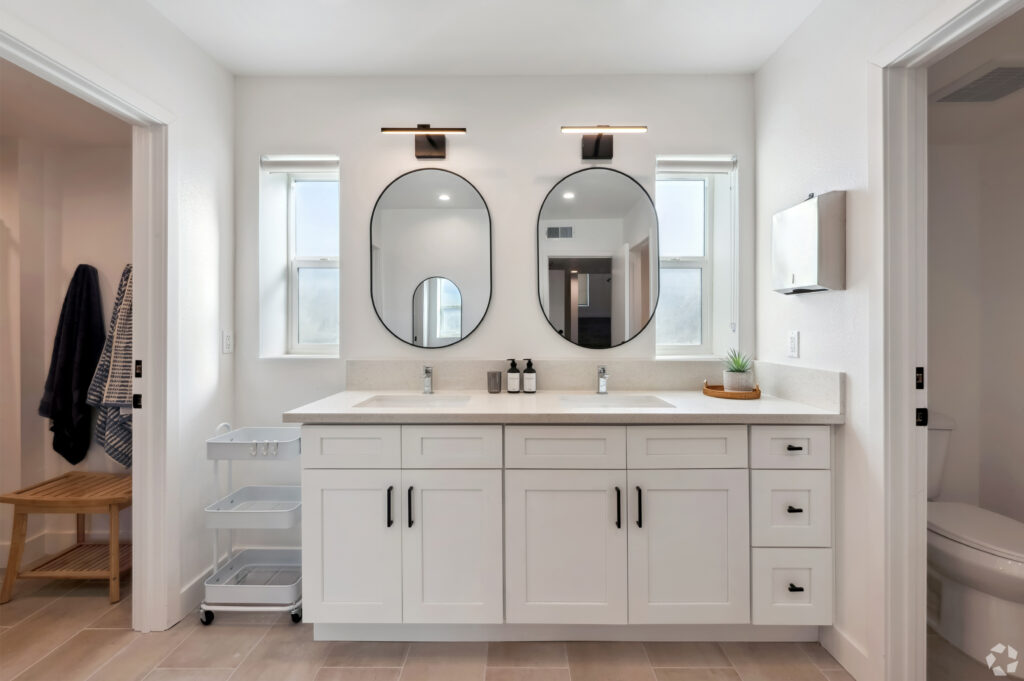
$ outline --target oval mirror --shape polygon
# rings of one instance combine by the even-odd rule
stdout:
[[[376,313],[386,328],[400,340],[418,347],[432,348],[450,345],[468,336],[481,322],[489,306],[491,291],[491,221],[486,203],[473,185],[457,174],[439,169],[421,169],[404,174],[388,185],[377,200],[371,219],[371,296]]]
[[[587,168],[568,175],[551,189],[541,207],[538,219],[538,288],[541,307],[551,326],[568,341],[587,348],[609,348],[625,343],[640,333],[653,317],[659,292],[658,222],[654,205],[649,195],[637,181],[622,172],[605,168]]]

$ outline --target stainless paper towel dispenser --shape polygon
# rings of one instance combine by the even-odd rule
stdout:
[[[845,191],[833,191],[817,196],[812,196],[802,203],[775,214],[772,220],[771,242],[772,256],[772,289],[785,295],[830,290],[841,290],[845,288],[845,226],[846,220]]]

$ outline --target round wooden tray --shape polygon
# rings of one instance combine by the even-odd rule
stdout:
[[[725,391],[723,386],[719,385],[709,385],[705,379],[702,392],[706,395],[718,398],[740,400],[750,400],[759,399],[762,395],[758,384],[752,391],[737,392],[731,391]]]

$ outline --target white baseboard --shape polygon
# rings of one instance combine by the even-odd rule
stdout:
[[[26,539],[24,551],[20,565],[22,569],[26,566],[42,558],[49,553],[47,541],[47,533],[43,530]],[[6,569],[10,548],[10,540],[0,542],[0,564]]]
[[[314,640],[321,641],[602,641],[760,641],[772,642],[817,641],[818,626],[714,625],[555,625],[500,624],[478,625],[390,624],[322,624],[314,624]]]
[[[882,680],[883,676],[878,675],[884,666],[872,665],[870,657],[860,645],[839,628],[835,626],[821,628],[820,643],[849,673],[857,681],[869,681]]]

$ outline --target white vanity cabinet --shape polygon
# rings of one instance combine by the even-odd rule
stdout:
[[[506,621],[513,623],[623,624],[627,622],[627,581],[626,472],[622,470],[507,470],[506,475]]]
[[[500,443],[501,426],[448,427],[446,433],[419,427],[402,437],[402,426],[320,426],[303,429],[303,439],[310,438],[303,459],[303,499],[307,510],[303,525],[304,620],[315,623],[499,623],[503,621],[502,521],[502,485],[501,456],[494,456],[494,442]],[[402,460],[422,461],[423,469],[398,468]],[[361,469],[370,460],[394,466],[386,469]],[[453,461],[478,468],[442,469]],[[403,440],[415,447],[407,454],[400,450]],[[438,448],[437,441],[448,439],[450,449]]]
[[[629,622],[648,624],[729,624],[750,622],[750,595],[748,475],[746,470],[701,469],[697,470],[631,470],[628,474],[629,496],[628,555],[629,589]]]
[[[303,575],[305,620],[318,624],[459,625],[828,625],[833,620],[831,428],[827,425],[457,425],[359,425],[303,426]],[[537,636],[566,636],[538,628]],[[349,627],[344,635],[363,635]]]

